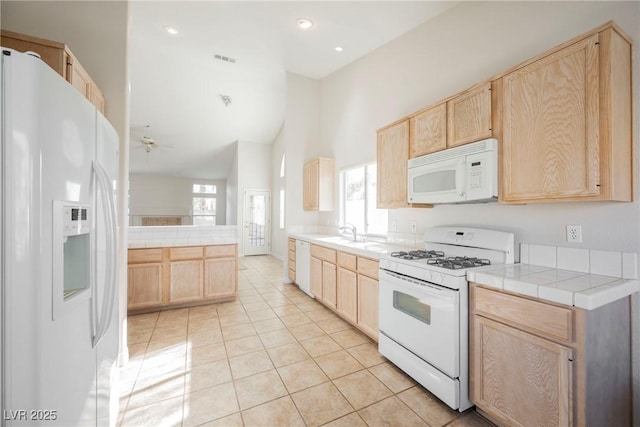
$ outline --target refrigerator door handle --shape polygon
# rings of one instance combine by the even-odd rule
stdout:
[[[102,302],[102,311],[96,330],[95,335],[92,339],[92,345],[95,348],[105,334],[111,321],[115,297],[116,285],[116,274],[117,246],[112,238],[106,238],[106,277],[104,282],[106,287],[106,297]],[[101,165],[94,161],[92,164],[92,169],[94,173],[98,184],[96,189],[99,191],[103,205],[107,210],[105,217],[106,227],[106,236],[115,236],[117,232],[116,227],[116,210],[110,186],[110,181],[107,173]],[[98,314],[96,310],[95,319],[97,321]]]

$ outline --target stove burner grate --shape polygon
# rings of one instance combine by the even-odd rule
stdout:
[[[392,252],[390,255],[397,258],[409,260],[424,259],[433,259],[442,258],[445,256],[444,252],[431,250],[430,251],[422,250],[416,250],[412,251],[405,252],[407,251]]]
[[[455,270],[456,269],[468,268],[489,265],[491,264],[490,260],[473,257],[463,257],[458,256],[454,257],[440,258],[432,259],[428,259],[427,262],[429,264],[438,266],[443,268]]]

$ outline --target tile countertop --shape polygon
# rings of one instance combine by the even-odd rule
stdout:
[[[197,246],[202,246],[232,244],[236,244],[238,240],[237,235],[237,226],[150,226],[144,227],[130,226],[128,230],[129,235],[128,244],[128,249],[143,248],[166,247]]]
[[[368,241],[359,241],[355,242],[351,239],[347,237],[341,236],[323,234],[301,233],[290,233],[289,237],[326,247],[378,260],[382,254],[386,254],[397,251],[405,251],[414,250],[416,248],[389,244],[384,242]]]
[[[480,284],[548,301],[589,310],[595,309],[640,291],[640,282],[638,278],[638,265],[636,253],[520,243],[520,264],[505,265],[478,269],[467,273],[467,279]]]

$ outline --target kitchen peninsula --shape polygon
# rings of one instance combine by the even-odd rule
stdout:
[[[128,313],[137,313],[234,300],[237,293],[237,226],[170,226],[168,227],[129,227],[128,274]]]

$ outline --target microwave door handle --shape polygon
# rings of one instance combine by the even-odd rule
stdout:
[[[456,191],[457,195],[461,197],[465,195],[465,186],[466,188],[465,179],[465,164],[467,163],[463,160],[456,165],[455,178],[455,183]]]

